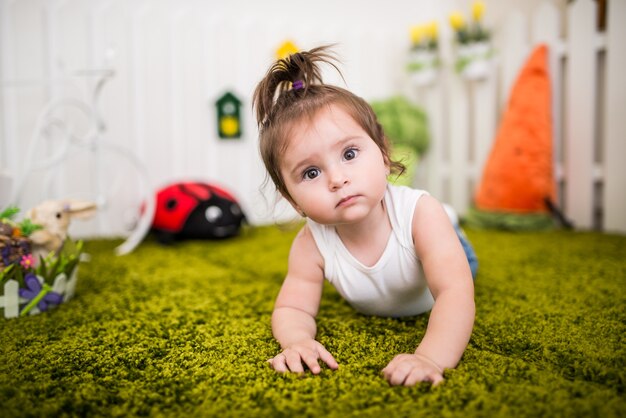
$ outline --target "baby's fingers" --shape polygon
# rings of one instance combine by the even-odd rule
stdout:
[[[316,352],[312,351],[311,351],[304,354],[302,355],[302,359],[309,369],[313,374],[319,374],[321,370],[320,366],[318,362],[318,358],[319,358]]]
[[[404,379],[403,386],[412,386],[420,382],[431,382],[433,386],[435,386],[444,380],[442,375],[436,371],[427,372],[421,369],[414,368]]]
[[[435,386],[444,380],[443,375],[443,371],[436,366],[432,361],[426,361],[422,358],[416,355],[402,354],[395,357],[382,371],[383,375],[390,385],[397,385],[412,386],[420,382],[430,382]]]
[[[306,354],[302,355],[303,360],[307,366],[313,374],[318,374],[321,372],[321,368],[317,359],[321,359],[325,363],[332,369],[334,370],[338,368],[338,364],[332,355],[320,344],[318,344],[314,351],[307,352]]]
[[[291,371],[297,373],[303,373],[303,368],[299,354],[296,352],[287,353],[283,352],[276,356],[272,359],[268,360],[272,367],[278,372],[283,373]]]
[[[318,352],[321,360],[326,364],[332,369],[334,370],[338,369],[338,364],[330,352],[327,351],[324,347],[320,345],[319,349],[318,347]]]
[[[286,359],[285,354],[281,353],[279,354],[273,358],[268,360],[268,361],[274,370],[281,373],[287,372],[288,370],[286,363]]]
[[[304,372],[301,355],[297,351],[291,350],[286,350],[282,353],[286,360],[286,364],[288,368],[291,372],[298,373],[302,373]]]
[[[405,363],[402,363],[398,365],[392,365],[387,367],[383,370],[384,378],[388,381],[390,385],[402,385],[406,380],[413,370],[411,368],[409,364]]]

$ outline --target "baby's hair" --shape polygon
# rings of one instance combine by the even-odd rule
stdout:
[[[290,200],[280,169],[281,158],[287,146],[294,124],[304,119],[312,120],[321,108],[334,104],[341,106],[374,141],[380,149],[393,174],[401,175],[406,168],[400,162],[392,161],[390,157],[390,145],[370,105],[364,100],[345,89],[335,86],[324,84],[321,75],[320,64],[330,65],[341,75],[334,56],[330,51],[330,46],[321,46],[310,50],[298,52],[275,62],[255,89],[253,99],[259,130],[260,151],[265,166],[271,179],[280,193]]]

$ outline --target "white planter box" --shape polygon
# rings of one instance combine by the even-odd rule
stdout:
[[[457,49],[457,68],[465,79],[470,80],[480,80],[485,79],[489,75],[491,64],[491,57],[493,52],[489,43],[485,42],[474,42],[472,43],[459,45]]]
[[[27,289],[32,293],[38,292],[33,298],[24,298],[19,295],[19,285],[17,281],[13,279],[7,281],[3,287],[3,293],[0,297],[0,308],[3,308],[5,318],[12,318],[27,315],[33,315],[41,312],[37,302],[43,300],[47,294],[53,292],[60,296],[62,304],[73,297],[77,281],[77,275],[78,267],[75,267],[69,279],[63,272],[56,276],[52,286],[44,284],[44,280],[41,276],[36,276],[39,283],[39,289]],[[53,308],[58,304],[52,304],[48,303],[47,309]]]
[[[411,83],[417,86],[425,86],[433,84],[437,77],[439,65],[439,59],[435,51],[425,50],[417,50],[410,53],[407,66]]]

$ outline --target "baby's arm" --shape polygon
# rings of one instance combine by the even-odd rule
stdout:
[[[412,385],[420,381],[429,381],[436,384],[443,380],[443,370],[457,365],[470,339],[475,313],[473,282],[467,259],[457,236],[441,204],[435,199],[429,196],[422,196],[416,206],[413,223],[413,234],[416,251],[422,262],[428,285],[435,300],[425,335],[413,354],[402,354],[395,357],[383,371],[387,380],[394,385]]]
[[[320,343],[315,340],[316,332],[316,326],[315,317],[318,311],[322,292],[324,278],[322,264],[322,258],[306,225],[294,240],[289,257],[288,272],[276,301],[272,319],[272,326],[273,334],[280,344],[283,351],[268,361],[276,371],[283,372],[289,371],[299,373],[304,371],[303,362],[315,375],[321,371],[318,358],[335,370],[338,366],[334,358]]]

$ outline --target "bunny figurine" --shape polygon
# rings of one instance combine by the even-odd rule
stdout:
[[[34,223],[40,225],[42,229],[35,231],[30,235],[33,245],[33,255],[38,259],[40,255],[44,257],[51,252],[59,253],[67,237],[69,225],[71,219],[88,219],[94,215],[97,207],[95,203],[85,201],[70,199],[64,200],[48,200],[29,210],[25,215]]]

